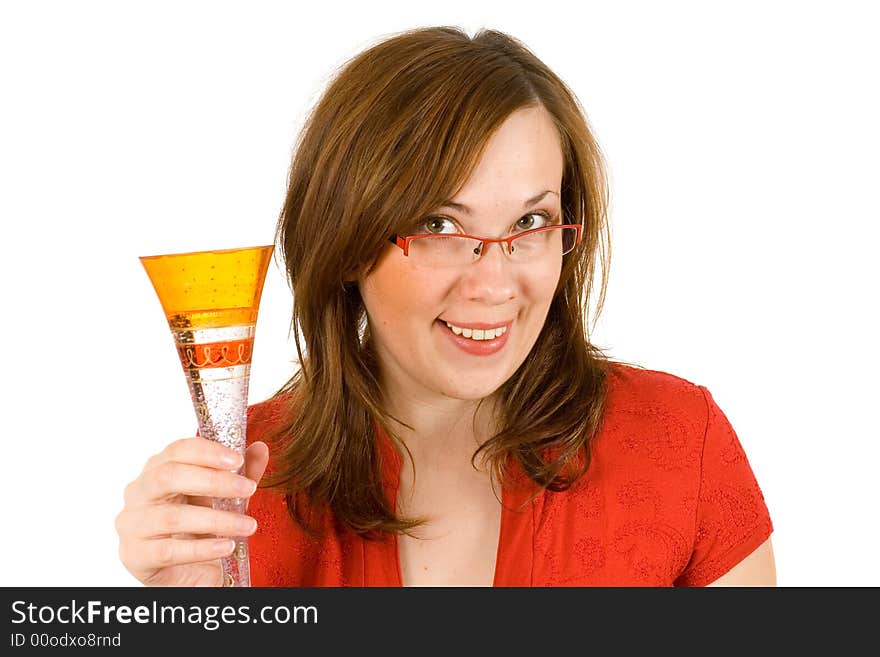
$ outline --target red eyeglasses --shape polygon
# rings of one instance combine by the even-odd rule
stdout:
[[[499,243],[504,253],[514,262],[528,262],[568,254],[581,240],[582,224],[560,224],[536,228],[503,238],[486,238],[463,234],[421,234],[405,236],[395,235],[388,240],[403,250],[404,255],[415,259],[420,264],[435,267],[463,266],[475,262],[486,252],[486,246],[493,243]]]

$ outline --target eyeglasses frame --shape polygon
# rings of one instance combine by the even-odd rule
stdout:
[[[444,236],[452,236],[472,239],[481,242],[479,258],[483,257],[486,252],[488,244],[497,243],[505,243],[506,247],[501,248],[509,258],[511,251],[511,242],[516,239],[529,234],[550,230],[573,227],[577,229],[577,236],[572,249],[581,241],[583,225],[578,223],[572,224],[558,224],[531,229],[505,238],[487,238],[464,234],[423,234],[403,236],[399,235],[390,236],[389,241],[403,250],[404,256],[408,256],[409,247],[412,241],[417,239]]]

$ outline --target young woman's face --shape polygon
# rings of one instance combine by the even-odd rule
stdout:
[[[449,268],[427,267],[390,244],[370,274],[358,280],[380,364],[382,385],[393,400],[401,395],[428,404],[446,399],[475,400],[490,396],[511,377],[530,352],[544,324],[561,273],[562,253],[531,262],[511,262],[498,243],[489,245],[477,262]],[[516,110],[491,138],[473,175],[453,201],[470,210],[442,206],[415,233],[465,233],[476,236],[498,238],[561,221],[560,190],[564,163],[558,133],[544,107]],[[507,327],[507,332],[491,341],[474,341],[449,330],[446,321],[462,329],[475,324]],[[525,201],[543,194],[543,199],[524,206]]]

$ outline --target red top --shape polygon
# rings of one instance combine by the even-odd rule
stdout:
[[[543,492],[521,511],[516,510],[531,492],[524,486],[502,487],[503,505],[494,586],[700,586],[713,582],[747,556],[770,536],[773,527],[764,498],[733,428],[706,388],[667,373],[615,364],[609,374],[605,423],[592,445],[592,461],[586,474],[566,492]],[[368,541],[347,530],[334,530],[329,510],[325,515],[325,538],[312,540],[290,519],[283,495],[261,488],[251,497],[248,513],[258,521],[258,530],[249,539],[252,586],[401,586],[396,535],[381,541]],[[248,442],[260,439],[282,409],[277,400],[269,400],[248,408]],[[388,495],[396,502],[401,459],[377,424],[378,443],[392,466],[386,469]],[[519,483],[528,481],[521,469],[517,468]]]

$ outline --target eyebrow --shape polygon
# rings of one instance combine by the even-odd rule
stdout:
[[[447,201],[439,207],[448,207],[459,211],[467,215],[471,215],[471,209],[466,205],[451,201]],[[558,196],[553,190],[546,190],[525,201],[522,208],[524,209],[540,201],[548,194],[554,194]]]

